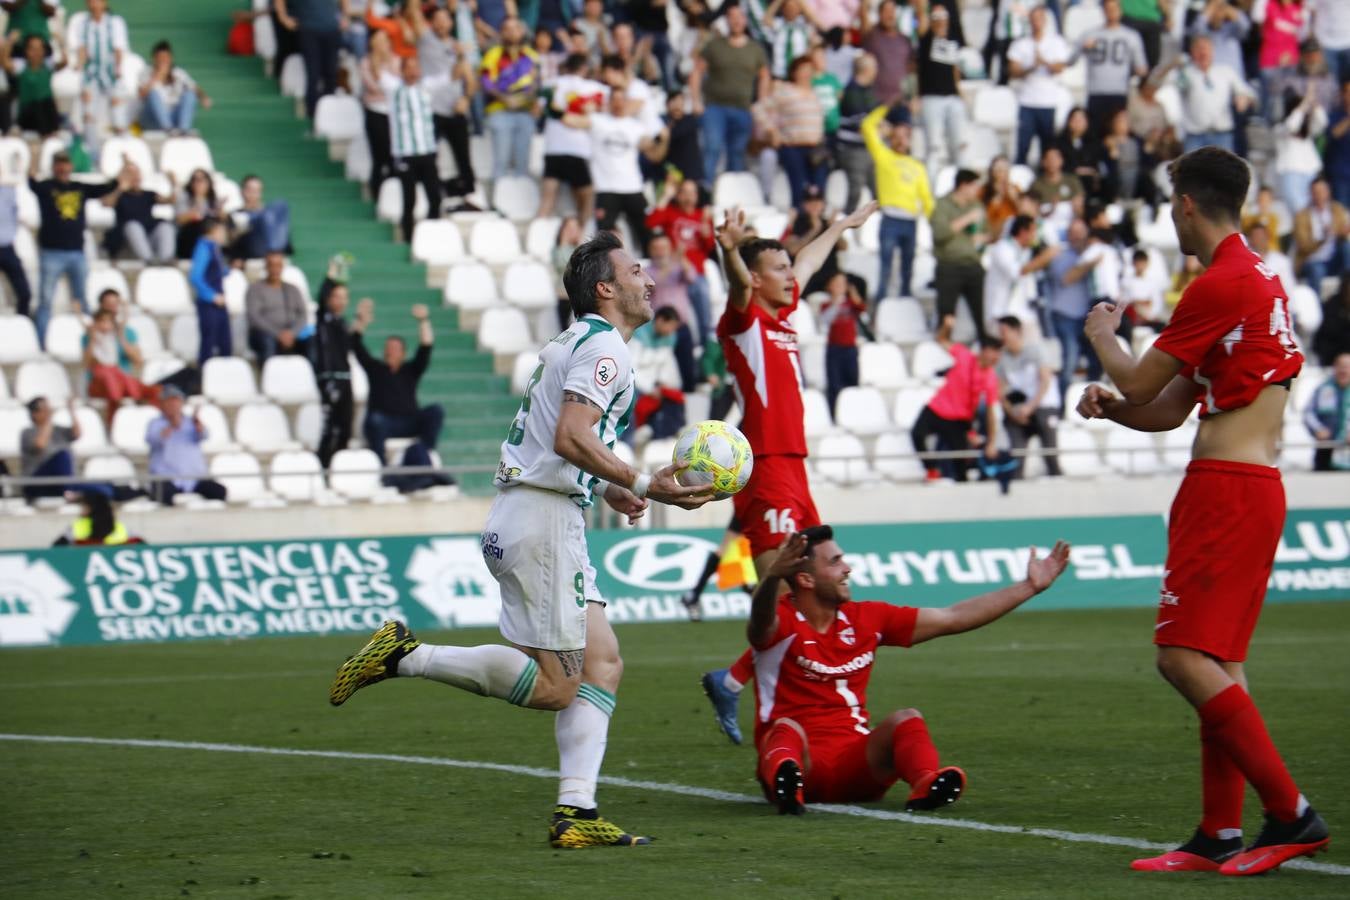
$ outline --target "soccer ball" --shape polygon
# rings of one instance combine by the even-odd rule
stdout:
[[[738,429],[724,421],[708,420],[688,426],[679,434],[673,454],[673,461],[680,471],[677,478],[683,485],[712,484],[716,490],[715,499],[722,500],[740,491],[749,481],[753,468],[753,454],[748,441]]]

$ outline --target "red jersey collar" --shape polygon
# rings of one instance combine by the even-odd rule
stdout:
[[[1244,236],[1239,232],[1234,232],[1220,242],[1215,249],[1211,263],[1216,262],[1221,258],[1243,251],[1252,252],[1249,247]]]

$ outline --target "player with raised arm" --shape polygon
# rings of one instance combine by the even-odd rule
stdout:
[[[652,318],[653,281],[613,234],[603,232],[574,251],[562,279],[578,321],[544,346],[505,441],[495,482],[498,490],[482,534],[482,554],[501,591],[500,632],[513,645],[435,646],[419,642],[401,622],[387,622],[362,649],[339,668],[330,690],[330,702],[340,706],[358,689],[395,676],[422,677],[531,708],[559,711],[556,723],[561,788],[548,833],[554,847],[630,846],[649,842],[598,816],[594,795],[622,669],[617,640],[606,617],[587,549],[583,512],[598,496],[632,522],[644,515],[649,499],[693,510],[713,498],[712,486],[680,486],[673,464],[650,474],[635,470],[614,455],[612,447],[629,424],[636,392],[627,344],[634,330]]]
[[[1328,827],[1299,792],[1248,693],[1243,663],[1259,615],[1285,520],[1285,496],[1275,460],[1289,388],[1304,362],[1291,333],[1287,295],[1277,276],[1246,245],[1238,225],[1250,178],[1245,160],[1220,148],[1208,147],[1189,152],[1171,164],[1172,214],[1182,253],[1196,256],[1207,270],[1187,288],[1168,325],[1141,358],[1134,359],[1115,341],[1124,306],[1104,303],[1091,309],[1084,329],[1119,395],[1099,385],[1089,385],[1077,408],[1087,418],[1105,418],[1139,431],[1163,431],[1179,428],[1199,403],[1200,422],[1186,474],[1170,511],[1167,555],[1154,634],[1159,672],[1197,711],[1200,727],[1203,816],[1193,837],[1174,851],[1132,863],[1134,869],[1156,871],[1218,871],[1229,876],[1264,873],[1299,855],[1310,855],[1328,844]],[[1266,821],[1256,841],[1244,851],[1241,830],[1244,783],[1250,783],[1261,799]]]
[[[736,517],[749,542],[757,573],[762,571],[773,552],[789,534],[821,523],[807,482],[802,373],[798,357],[797,336],[788,318],[798,305],[802,286],[819,270],[846,231],[861,226],[879,208],[873,201],[838,219],[798,252],[794,262],[781,241],[749,237],[744,211],[732,208],[717,233],[728,290],[727,306],[716,328],[743,417],[739,426],[754,451],[754,470],[748,485],[733,498]],[[742,741],[736,714],[740,691],[753,673],[748,650],[731,667],[703,674],[702,685],[714,708],[717,724],[735,744]]]
[[[966,785],[966,774],[955,766],[942,766],[922,715],[915,708],[895,711],[872,728],[866,706],[866,692],[878,646],[910,647],[943,636],[975,630],[1007,614],[1051,586],[1068,564],[1070,546],[1059,541],[1044,559],[1031,550],[1025,580],[944,608],[916,608],[875,601],[853,602],[848,581],[850,569],[830,527],[821,525],[790,535],[766,567],[753,600],[746,633],[753,648],[757,695],[756,736],[759,779],[768,798],[784,814],[802,814],[805,803],[847,803],[879,800],[897,780],[910,785],[906,810],[933,810],[957,801]]]

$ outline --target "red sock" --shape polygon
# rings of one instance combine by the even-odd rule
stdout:
[[[783,722],[779,722],[770,727],[762,742],[760,756],[760,777],[765,784],[772,786],[775,774],[779,766],[786,760],[794,760],[802,768],[805,747],[803,737],[797,729]]]
[[[892,750],[894,767],[899,778],[912,786],[925,776],[935,771],[939,765],[939,756],[922,717],[914,717],[901,722],[894,728]]]
[[[1235,836],[1231,832],[1241,833],[1245,780],[1240,769],[1216,737],[1212,726],[1201,723],[1202,798],[1203,816],[1200,828],[1207,835],[1214,838]]]
[[[743,686],[753,679],[754,675],[752,650],[748,649],[729,668],[729,673],[731,677]]]
[[[1203,727],[1207,729],[1216,747],[1226,752],[1247,782],[1251,783],[1261,799],[1264,809],[1281,821],[1292,821],[1298,817],[1299,792],[1272,741],[1260,713],[1242,686],[1235,684],[1209,700],[1198,711]]]

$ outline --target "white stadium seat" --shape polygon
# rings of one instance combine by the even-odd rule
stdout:
[[[480,219],[474,223],[470,236],[469,252],[471,256],[487,264],[503,266],[518,259],[522,254],[518,233],[514,224],[505,219]]]
[[[1302,336],[1309,338],[1317,331],[1323,321],[1323,311],[1321,301],[1316,290],[1305,284],[1298,284],[1289,288],[1288,308],[1295,330]]]
[[[398,179],[388,178],[381,183],[377,200],[377,218],[381,221],[397,224],[402,220],[402,187]],[[414,204],[414,222],[426,219],[428,215],[429,203],[425,192],[419,184],[416,188],[416,198]]]
[[[900,428],[912,428],[918,417],[933,395],[932,389],[927,387],[904,388],[897,393],[893,406],[891,417],[896,426]]]
[[[186,276],[175,266],[158,266],[145,268],[136,280],[135,305],[153,315],[167,317],[195,313],[194,302]]]
[[[493,186],[492,206],[513,222],[528,222],[536,216],[539,210],[540,199],[537,181],[533,177],[507,176],[496,181]]]
[[[1015,94],[1010,87],[992,86],[983,90],[976,96],[973,113],[974,122],[999,131],[1010,131],[1016,128],[1019,105]]]
[[[38,359],[25,361],[20,365],[15,379],[14,390],[15,397],[23,404],[37,397],[45,397],[53,406],[64,404],[72,394],[71,387],[65,367],[52,359]]]
[[[10,391],[8,380],[3,369],[0,369],[0,408],[13,405],[15,402]]]
[[[231,317],[246,315],[246,298],[249,285],[247,276],[242,270],[231,268],[222,281],[226,304],[226,311]]]
[[[459,228],[454,222],[444,219],[430,219],[416,223],[411,244],[411,255],[413,260],[432,266],[448,266],[465,260],[466,255],[462,237]]]
[[[169,350],[176,356],[184,360],[195,364],[199,353],[200,335],[199,324],[195,312],[177,315],[171,321],[169,333]]]
[[[864,343],[859,348],[859,380],[860,384],[886,390],[896,390],[905,386],[909,381],[907,368],[903,354],[895,344],[887,343]]]
[[[532,350],[527,350],[519,353],[516,357],[512,367],[511,386],[512,393],[518,395],[523,394],[534,371],[538,366],[538,353]]]
[[[557,244],[557,239],[562,220],[556,216],[537,218],[531,221],[527,229],[525,244],[525,250],[532,257],[546,263],[552,263],[553,251]]]
[[[175,356],[159,355],[147,357],[140,373],[141,380],[148,385],[154,385],[184,368],[186,364]]]
[[[241,357],[214,357],[207,360],[202,368],[202,392],[209,400],[224,406],[235,406],[255,400],[257,393],[252,367]]]
[[[1062,37],[1071,44],[1075,44],[1088,32],[1103,26],[1105,22],[1105,17],[1100,6],[1085,3],[1069,7],[1064,14]]]
[[[352,499],[370,499],[380,492],[382,488],[380,476],[381,463],[375,453],[368,449],[344,449],[338,451],[331,460],[329,470],[329,481],[331,489],[342,496]]]
[[[291,439],[289,423],[281,407],[271,403],[250,403],[240,407],[236,416],[234,434],[236,439],[245,449],[258,454],[270,454],[286,450],[298,449],[299,445]]]
[[[154,175],[157,171],[154,158],[147,143],[141,138],[130,135],[106,137],[99,151],[99,171],[108,178],[116,178],[121,171],[125,162],[132,162],[139,168],[142,175]]]
[[[309,501],[325,491],[322,466],[317,457],[311,451],[283,451],[274,456],[270,464],[269,486],[272,492],[290,501]]]
[[[186,185],[193,171],[200,168],[208,172],[215,172],[215,166],[209,147],[201,138],[183,136],[167,138],[160,150],[159,169],[164,173],[172,175],[178,185]]]
[[[954,361],[949,353],[935,341],[927,340],[921,342],[915,347],[913,360],[911,368],[915,378],[922,381],[935,381],[938,377],[938,373],[950,368]]]
[[[159,409],[150,405],[124,406],[117,413],[112,422],[111,443],[120,452],[134,456],[143,456],[149,453],[149,446],[146,440],[147,430],[151,422],[160,417],[161,413]]]
[[[294,436],[303,447],[309,450],[316,450],[319,445],[322,433],[323,415],[321,406],[317,403],[309,403],[300,407],[296,414],[294,426]]]
[[[920,303],[912,298],[887,298],[880,301],[877,307],[874,326],[877,339],[908,345],[917,344],[928,337],[929,332],[926,315]]]
[[[1144,475],[1156,473],[1162,466],[1154,433],[1141,432],[1126,428],[1113,428],[1105,431],[1106,457],[1109,466],[1120,473],[1128,475]]]
[[[308,278],[300,267],[288,262],[283,268],[281,276],[283,282],[293,285],[299,290],[307,305],[312,304],[312,296],[310,290]]]
[[[277,47],[275,28],[269,15],[253,17],[252,26],[255,54],[259,57],[270,62],[275,58]]]
[[[25,181],[28,176],[31,163],[31,151],[26,141],[18,137],[0,137],[0,176],[10,180],[5,183],[17,183]]]
[[[810,440],[837,433],[839,429],[835,427],[826,397],[820,389],[808,388],[802,392],[803,408],[803,421],[805,436]]]
[[[344,163],[344,174],[347,180],[353,181],[364,184],[369,180],[373,167],[373,161],[371,156],[369,143],[364,134],[359,134],[348,142]]]
[[[280,90],[283,96],[299,99],[304,97],[306,90],[306,72],[303,60],[299,54],[295,53],[288,56],[282,66],[280,78]]]
[[[101,266],[91,268],[86,279],[86,298],[92,306],[96,306],[99,296],[106,290],[111,289],[116,291],[120,297],[129,302],[133,300],[133,295],[125,275],[122,271],[114,266]]]
[[[31,417],[25,408],[16,406],[0,406],[0,458],[11,459],[19,456],[21,435],[24,430],[32,425]]]
[[[83,339],[86,334],[86,328],[80,316],[73,314],[54,315],[48,323],[45,344],[47,355],[69,365],[81,362],[83,355]]]
[[[26,361],[39,359],[42,355],[37,333],[32,320],[26,316],[0,316],[0,335],[4,335],[0,342],[0,364],[12,365]]]
[[[478,329],[478,346],[484,350],[489,350],[497,354],[515,354],[534,348],[534,342],[530,332],[528,320],[523,312],[511,307],[497,307],[484,310]]]
[[[364,133],[364,114],[361,102],[352,96],[344,94],[329,94],[319,98],[315,108],[313,129],[315,136],[328,141],[351,141]]]
[[[92,481],[135,478],[136,473],[135,466],[131,460],[123,455],[114,453],[95,456],[85,461],[82,470],[85,479]]]
[[[858,386],[844,388],[837,398],[835,416],[836,423],[855,435],[868,436],[876,436],[892,429],[892,423],[880,391],[873,387]]]
[[[1060,427],[1057,436],[1061,472],[1066,476],[1075,477],[1095,477],[1108,472],[1100,457],[1100,450],[1093,432],[1086,429]]]
[[[505,301],[522,308],[533,309],[556,306],[557,297],[550,269],[543,263],[533,260],[519,260],[510,264],[505,271],[502,278],[502,294]]]
[[[767,205],[758,177],[748,172],[725,172],[717,177],[713,192],[713,205],[718,211],[733,207],[739,207],[743,209],[755,209]]]
[[[238,451],[238,446],[232,439],[232,432],[228,418],[223,410],[213,403],[204,402],[194,407],[193,412],[206,434],[200,446],[203,452],[209,455],[224,452]]]
[[[364,368],[356,358],[354,354],[348,354],[348,361],[351,378],[353,399],[356,404],[364,404],[369,397],[369,380]]]
[[[852,434],[837,434],[823,437],[814,456],[817,470],[828,480],[841,485],[852,485],[874,480],[875,474],[867,460],[862,442]]]
[[[496,305],[499,299],[496,281],[490,269],[480,262],[466,262],[455,264],[450,267],[443,293],[445,304],[464,309],[484,309]]]
[[[279,404],[296,405],[320,400],[312,365],[306,357],[297,355],[277,355],[269,358],[263,366],[261,377],[262,393]]]
[[[873,466],[879,474],[893,481],[914,481],[919,479],[922,472],[915,459],[911,435],[908,431],[893,431],[878,436],[873,452]]]
[[[209,468],[211,478],[226,487],[228,503],[246,503],[268,496],[258,460],[250,454],[241,452],[220,453],[211,458]]]
[[[75,419],[79,424],[81,435],[72,445],[76,455],[82,458],[108,453],[113,449],[109,442],[103,415],[91,406],[78,406],[75,410]],[[54,411],[53,420],[55,424],[70,427],[72,418],[67,408],[61,408]]]

